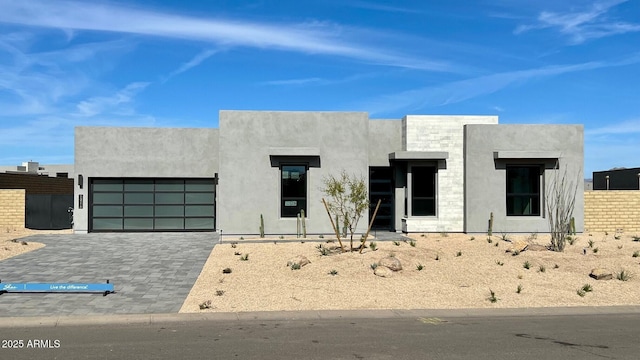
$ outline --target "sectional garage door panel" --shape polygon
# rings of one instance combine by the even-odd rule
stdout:
[[[90,203],[91,231],[211,231],[215,230],[215,179],[91,179]]]

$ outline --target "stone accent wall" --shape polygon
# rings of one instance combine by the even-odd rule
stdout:
[[[604,191],[586,191],[584,194],[584,223],[585,231],[592,232],[614,232],[620,229],[626,233],[640,233],[640,191],[626,190],[616,190]]]
[[[432,218],[426,217],[409,217],[405,220],[404,231],[411,232],[464,232],[464,126],[468,124],[497,124],[499,118],[491,116],[408,116],[404,118],[406,151],[431,151],[435,152],[446,151],[449,155],[445,162],[440,161],[437,177],[437,216]]]
[[[25,225],[25,199],[26,197],[24,189],[14,189],[8,190],[0,189],[0,231],[4,231],[8,228],[13,229],[24,229]]]

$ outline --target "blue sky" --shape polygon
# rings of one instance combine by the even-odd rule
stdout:
[[[73,163],[73,130],[75,126],[217,127],[219,109],[368,111],[371,118],[398,119],[407,114],[498,115],[501,123],[576,123],[585,125],[585,174],[614,167],[640,167],[640,1],[507,0],[449,1],[402,0],[390,1],[354,0],[341,1],[239,0],[197,1],[155,0],[117,1],[0,0],[0,165],[16,165],[28,160],[49,164]]]

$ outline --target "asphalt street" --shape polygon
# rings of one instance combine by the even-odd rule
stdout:
[[[638,331],[640,327],[640,313],[629,314],[606,314],[539,316],[424,317],[364,318],[358,317],[286,319],[216,319],[158,322],[142,324],[103,324],[13,327],[0,327],[0,338],[4,347],[0,349],[0,359],[269,359],[479,359],[560,359],[564,360],[607,359],[638,359],[640,355]],[[7,349],[7,340],[22,340],[22,344]]]

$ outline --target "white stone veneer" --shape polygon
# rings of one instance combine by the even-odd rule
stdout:
[[[403,231],[410,232],[463,232],[464,228],[464,125],[469,124],[498,124],[498,116],[411,116],[403,118],[403,132],[405,144],[403,144],[407,151],[448,151],[448,158],[445,162],[447,168],[440,168],[437,173],[436,212],[436,217],[416,217],[408,216],[403,221]]]

